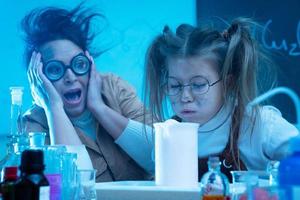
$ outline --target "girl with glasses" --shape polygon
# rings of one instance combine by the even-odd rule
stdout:
[[[230,177],[230,170],[265,170],[268,162],[272,160],[280,160],[288,154],[288,142],[290,138],[298,135],[298,130],[281,116],[281,112],[274,107],[261,105],[249,106],[250,102],[260,94],[262,85],[270,75],[268,68],[269,60],[255,37],[253,29],[259,27],[249,19],[240,18],[234,20],[227,30],[221,31],[214,28],[205,28],[195,27],[185,24],[179,25],[174,33],[167,26],[153,41],[148,50],[146,58],[146,75],[145,104],[150,107],[153,121],[163,121],[167,119],[167,101],[169,101],[174,112],[174,119],[184,122],[193,122],[199,124],[198,137],[199,179],[207,169],[207,158],[212,155],[220,155],[222,162],[222,171]],[[152,152],[144,153],[144,157],[137,156],[141,162],[149,162]],[[152,134],[148,132],[144,140],[153,143]],[[137,140],[135,149],[142,149],[141,141]],[[129,137],[130,131],[123,133],[122,137]],[[264,72],[264,76],[260,76],[259,72]],[[135,157],[133,150],[130,154]]]

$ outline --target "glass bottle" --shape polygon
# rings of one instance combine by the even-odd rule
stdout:
[[[68,152],[64,154],[62,160],[63,163],[62,168],[62,174],[63,198],[61,199],[66,200],[71,200],[76,199],[76,195],[75,197],[78,188],[76,175],[77,169],[76,160],[77,162],[77,154],[75,153],[70,153]]]
[[[21,175],[15,185],[15,196],[16,196],[15,200],[50,200],[50,190],[49,183],[46,177],[43,172],[45,168],[44,161],[44,155],[42,150],[26,150],[22,152],[20,169],[21,171]]]
[[[202,199],[205,200],[213,200],[228,199],[229,197],[229,182],[227,178],[220,170],[221,163],[218,156],[210,156],[208,160],[208,172],[207,172],[203,175],[201,179],[202,191]]]
[[[46,147],[44,151],[45,161],[46,167],[44,172],[50,184],[50,200],[59,200],[64,199],[63,196],[63,190],[65,189],[69,187],[69,185],[66,186],[66,188],[63,187],[63,171],[64,167],[63,163],[63,159],[66,153],[66,147],[64,146],[57,145],[47,146]]]
[[[15,183],[18,177],[17,172],[18,172],[18,168],[16,167],[5,167],[4,172],[4,180],[0,185],[0,187],[2,195],[2,199],[5,200],[14,200],[15,198],[15,193],[14,186],[15,188]]]
[[[22,107],[23,87],[12,87],[10,88],[11,94],[11,106],[10,127],[10,132],[8,136],[7,149],[6,155],[0,162],[1,177],[0,177],[2,182],[3,180],[4,173],[3,169],[6,167],[11,166],[19,166],[20,162],[21,152],[25,149],[27,144],[28,144],[28,140],[22,128],[23,127],[22,120]]]

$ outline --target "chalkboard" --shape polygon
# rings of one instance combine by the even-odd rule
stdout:
[[[200,24],[204,20],[216,17],[231,21],[230,20],[237,17],[250,17],[259,22],[264,28],[263,33],[259,39],[265,48],[270,50],[273,55],[273,59],[278,66],[278,86],[285,86],[291,88],[300,96],[300,0],[264,0],[248,0],[244,1],[238,0],[197,0],[197,23]],[[272,104],[279,108],[285,118],[292,122],[296,121],[294,105],[289,98],[283,95],[278,95],[271,99]]]

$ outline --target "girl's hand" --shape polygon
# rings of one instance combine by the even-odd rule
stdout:
[[[93,112],[97,112],[95,111],[102,107],[101,106],[105,105],[102,98],[101,91],[102,86],[102,82],[100,74],[96,71],[96,67],[94,61],[92,57],[89,53],[90,52],[86,51],[85,54],[89,59],[91,62],[91,66],[89,82],[88,86],[87,99],[87,108]]]
[[[27,73],[31,90],[32,95],[34,100],[36,104],[43,108],[44,108],[45,111],[49,111],[53,107],[58,108],[57,106],[63,108],[63,104],[62,100],[60,96],[53,85],[47,78],[44,74],[42,70],[43,66],[43,64],[41,61],[41,54],[33,51],[32,56],[29,65]]]

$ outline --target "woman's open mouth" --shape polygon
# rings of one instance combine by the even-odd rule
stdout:
[[[69,90],[69,91],[63,94],[64,100],[67,104],[72,105],[78,105],[81,101],[82,92],[81,89],[72,89],[74,90]]]

